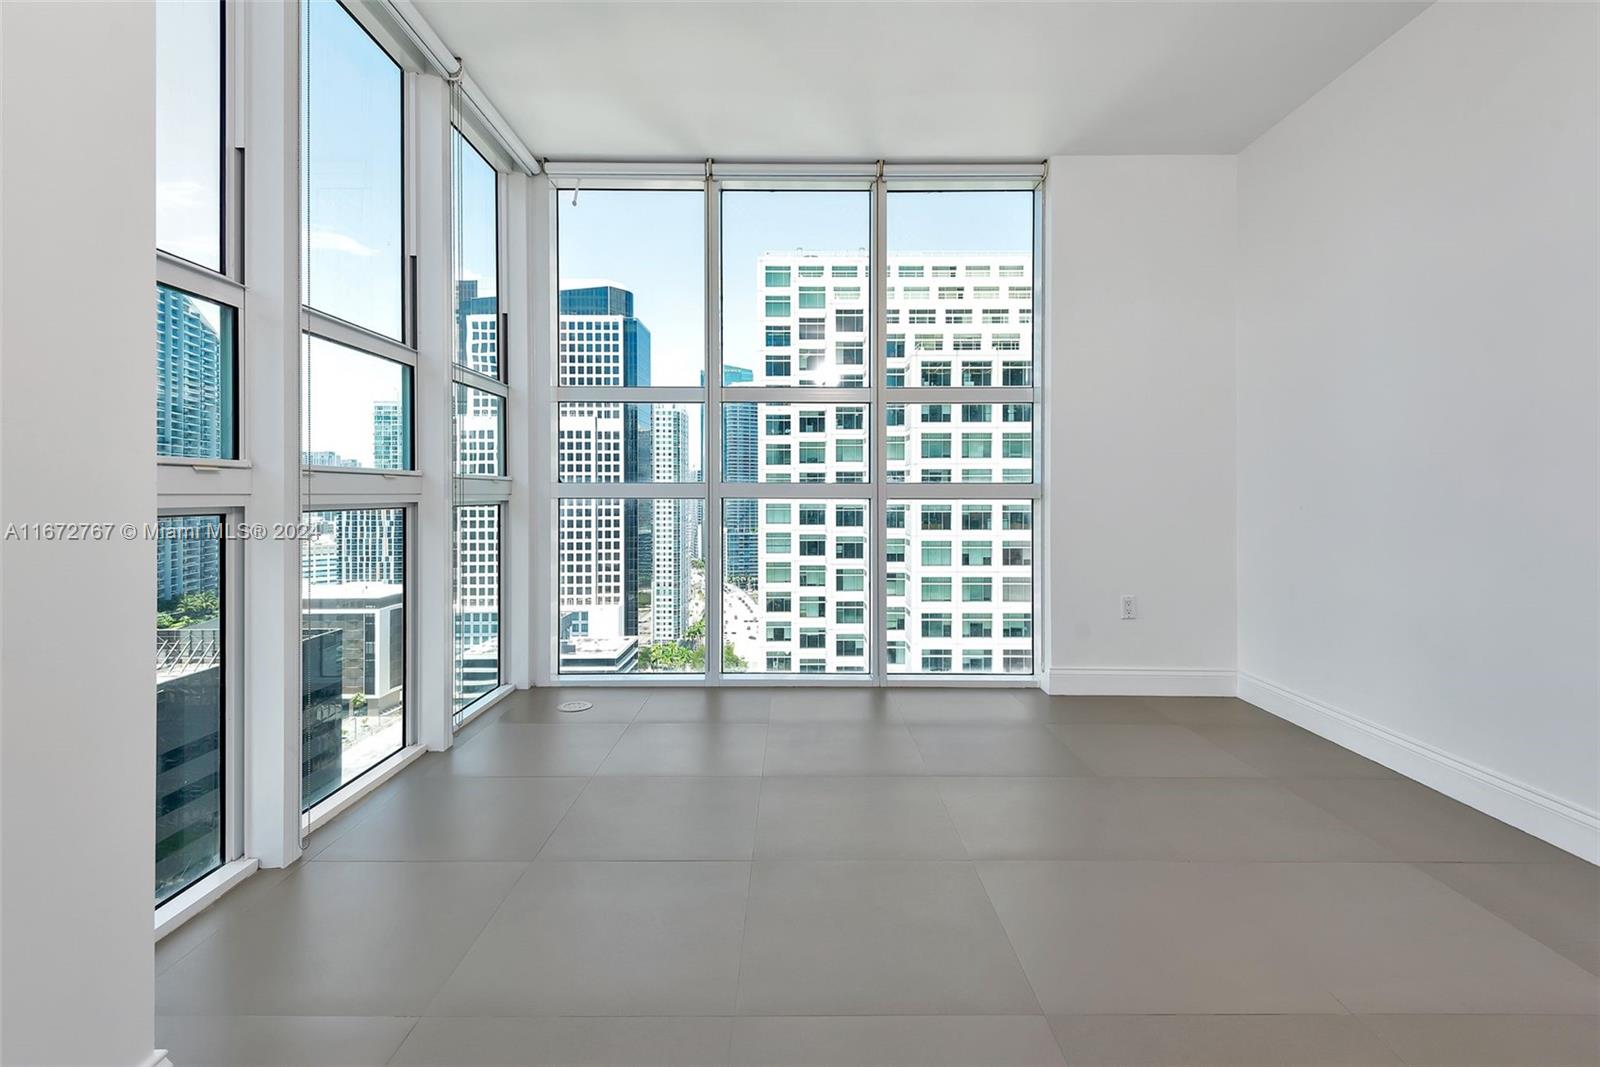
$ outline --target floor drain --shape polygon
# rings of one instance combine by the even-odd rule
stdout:
[[[571,713],[580,712],[592,709],[593,705],[592,702],[580,700],[572,700],[559,703],[557,707],[559,711]]]

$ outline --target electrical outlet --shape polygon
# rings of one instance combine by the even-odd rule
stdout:
[[[1121,598],[1121,619],[1126,620],[1133,620],[1137,618],[1137,608],[1136,597],[1133,595],[1123,595]]]

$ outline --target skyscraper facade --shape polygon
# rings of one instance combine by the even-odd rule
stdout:
[[[883,550],[888,562],[888,670],[899,672],[1031,673],[1032,667],[1032,504],[1027,501],[892,501],[894,483],[1024,483],[1033,481],[1032,406],[1012,403],[895,404],[891,394],[885,410],[889,505]],[[885,374],[888,386],[1032,386],[1032,257],[1013,253],[930,253],[890,255],[887,265]],[[861,501],[760,501],[757,573],[768,671],[864,671],[866,594],[857,592],[866,567]],[[755,265],[761,293],[763,357],[754,384],[844,387],[864,385],[868,305],[867,258],[861,253],[771,252]],[[864,405],[795,404],[764,408],[758,425],[761,482],[819,482],[846,485],[866,481],[869,427]]]
[[[654,532],[640,529],[639,508],[622,499],[564,499],[559,506],[559,588],[563,635],[614,634],[639,636],[639,576],[653,574],[648,563]],[[562,386],[642,386],[650,384],[650,333],[633,314],[633,293],[615,286],[603,284],[561,290],[558,297],[558,377]],[[649,480],[652,460],[647,408],[617,402],[562,403],[558,415],[558,467],[560,480],[574,482],[635,482]]]
[[[760,476],[759,451],[758,409],[756,404],[734,401],[725,396],[721,412],[723,478],[730,482],[755,482]],[[759,555],[757,545],[758,508],[755,501],[739,499],[725,502],[724,566],[727,582],[749,591],[755,587]],[[735,386],[754,382],[754,372],[748,368],[723,365],[724,385]]]

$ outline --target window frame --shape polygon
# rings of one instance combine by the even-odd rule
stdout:
[[[914,165],[858,164],[547,163],[551,216],[557,199],[590,189],[684,189],[703,192],[705,236],[704,278],[706,370],[701,387],[552,387],[554,400],[703,403],[703,484],[557,484],[552,457],[547,491],[552,500],[577,497],[644,497],[704,500],[706,575],[721,576],[725,500],[861,500],[869,512],[866,600],[868,620],[886,619],[889,595],[885,516],[890,503],[975,500],[1029,502],[1034,509],[1033,538],[1043,523],[1046,366],[1041,302],[1045,278],[1043,167],[1037,164]],[[728,190],[842,189],[870,190],[872,199],[865,337],[871,366],[862,387],[723,385],[722,336],[721,193]],[[1032,375],[1029,386],[960,386],[890,385],[886,347],[889,334],[887,216],[891,193],[1012,189],[1033,193],[1032,310],[1030,317]],[[723,401],[736,403],[841,404],[860,406],[867,412],[866,483],[725,482],[722,469],[721,414]],[[890,482],[888,478],[889,404],[1028,403],[1035,414],[1031,482]],[[1044,565],[1035,543],[1032,553],[1032,672],[965,675],[953,670],[932,675],[890,670],[888,630],[870,625],[865,673],[807,674],[806,685],[1037,685],[1043,672],[1041,662]],[[562,674],[558,670],[553,606],[541,624],[553,632],[535,667],[540,684],[767,685],[801,671],[775,676],[760,670],[724,674],[719,655],[708,655],[705,674]],[[544,372],[555,382],[559,355],[555,335],[558,269],[553,239],[547,293],[549,333]],[[722,596],[706,596],[707,649],[718,649],[723,642]],[[540,563],[557,580],[559,562],[553,515],[548,557]],[[787,288],[797,289],[802,280],[791,276]],[[550,451],[554,454],[554,425],[549,428]],[[997,648],[994,664],[1005,659]]]

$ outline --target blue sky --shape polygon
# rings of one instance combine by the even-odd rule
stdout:
[[[635,314],[652,331],[653,383],[657,385],[698,385],[704,360],[703,194],[697,191],[642,191],[580,190],[574,207],[571,190],[557,194],[560,285],[606,278],[635,292]],[[760,293],[755,269],[763,252],[801,248],[819,251],[865,250],[870,240],[870,196],[867,192],[726,191],[722,199],[724,362],[749,367],[759,346],[756,334]],[[890,193],[888,227],[889,252],[1030,250],[1033,236],[1032,196],[1027,192]]]

